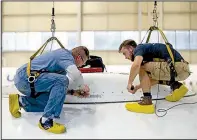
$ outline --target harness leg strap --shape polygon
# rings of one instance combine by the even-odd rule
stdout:
[[[175,82],[175,78],[177,75],[177,73],[173,64],[171,60],[170,59],[166,62],[168,62],[170,69],[170,73],[171,79],[170,80],[171,82]]]
[[[31,95],[32,98],[36,98],[35,94],[35,90],[34,83],[35,82],[30,83]]]

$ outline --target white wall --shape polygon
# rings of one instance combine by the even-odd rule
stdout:
[[[29,59],[31,55],[33,55],[34,52],[4,52],[2,56],[3,56],[2,59],[3,60],[2,63],[3,67],[18,67],[25,63],[29,62]],[[124,56],[119,53],[117,52],[119,51],[90,51],[90,54],[93,55],[101,56],[102,57],[105,64],[108,65],[124,65],[131,64],[131,62],[130,61],[125,59]],[[194,50],[190,51],[180,51],[181,55],[182,54],[186,61],[187,61],[193,64],[197,64],[197,60],[196,57],[197,51],[193,51]]]
[[[81,21],[78,20],[79,2],[55,2],[55,18],[57,26],[57,31],[69,31],[78,30],[79,23],[82,28],[82,31],[101,30],[138,30],[138,2],[81,2]],[[53,4],[52,2],[3,2],[2,16],[3,24],[3,31],[49,31],[50,29],[51,11]],[[197,29],[197,2],[158,2],[157,10],[159,18],[159,25],[165,30],[182,30]],[[142,11],[142,22],[141,26],[142,30],[146,30],[150,26],[152,25],[152,13],[154,5],[154,2],[140,2]]]
[[[80,31],[118,31],[147,30],[152,24],[152,13],[154,2],[84,2],[81,3],[77,2],[55,2],[55,13],[56,31],[77,31],[79,34],[79,43],[80,41]],[[41,32],[50,31],[51,19],[51,11],[53,4],[52,2],[3,2],[2,8],[2,22],[3,32],[34,32],[38,31]],[[165,30],[197,30],[197,2],[158,2],[157,10],[159,18],[159,27]],[[24,63],[28,62],[29,58],[34,52],[22,52],[3,52],[3,66],[13,67],[11,66],[17,67]],[[130,62],[124,59],[125,58],[116,52],[118,51],[91,51],[91,54],[101,56],[106,64],[129,64]],[[193,51],[180,51],[184,58],[188,61],[192,63],[197,63],[196,56],[197,55],[196,51],[192,50]],[[81,11],[79,11],[79,4],[81,4]],[[137,15],[139,11],[141,11],[141,16]]]

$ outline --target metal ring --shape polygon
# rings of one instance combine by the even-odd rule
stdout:
[[[29,76],[28,78],[28,82],[31,83],[33,83],[35,80],[35,76]]]

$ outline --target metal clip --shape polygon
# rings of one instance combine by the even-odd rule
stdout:
[[[32,73],[28,78],[28,82],[31,83],[33,83],[34,82],[36,78],[34,74],[33,76]]]

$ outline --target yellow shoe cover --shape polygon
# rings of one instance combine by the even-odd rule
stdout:
[[[137,103],[127,103],[125,106],[128,111],[139,113],[152,114],[156,111],[155,110],[153,103],[152,105],[141,105]]]
[[[53,126],[52,127],[48,129],[44,129],[41,124],[40,121],[38,125],[40,129],[53,133],[58,134],[64,133],[66,131],[66,127],[64,125],[54,122],[53,121]]]
[[[17,94],[9,94],[9,110],[13,117],[17,118],[21,117],[21,112],[19,112],[20,108],[19,103],[19,95]]]
[[[187,86],[186,88],[183,84],[180,88],[173,91],[172,94],[169,95],[165,97],[166,100],[171,102],[175,102],[180,100],[180,99],[184,97],[184,96],[188,91]]]

